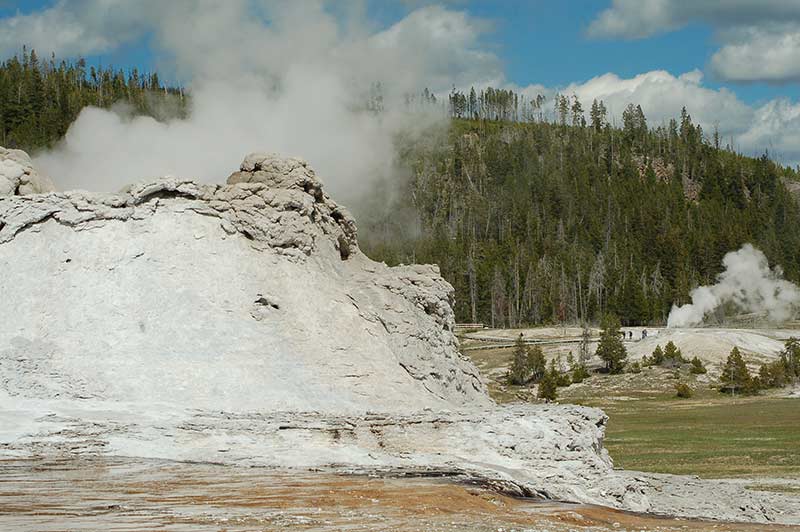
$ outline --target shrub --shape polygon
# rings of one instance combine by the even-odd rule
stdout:
[[[577,365],[573,368],[572,373],[572,382],[577,384],[582,382],[590,376],[586,366],[581,364],[582,365]]]
[[[691,361],[691,370],[690,368],[691,373],[696,375],[703,374],[707,374],[707,369],[700,359],[695,356]]]
[[[539,382],[538,387],[537,398],[554,402],[557,398],[557,380],[553,372],[547,371],[543,377]]]
[[[629,363],[628,369],[629,373],[641,373],[642,370],[641,365],[638,361],[636,361],[630,364]]]
[[[678,383],[675,385],[676,393],[677,398],[691,398],[693,395],[693,391],[691,387],[684,383]]]
[[[663,354],[665,361],[671,361],[674,363],[681,363],[685,362],[681,350],[671,341],[665,345]]]

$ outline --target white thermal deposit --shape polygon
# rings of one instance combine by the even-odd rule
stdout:
[[[764,254],[750,244],[746,244],[738,251],[727,253],[723,259],[724,270],[718,277],[716,284],[709,286],[700,286],[691,292],[692,303],[681,306],[674,305],[668,318],[668,327],[691,327],[702,323],[706,316],[724,304],[731,303],[742,311],[764,314],[769,321],[780,322],[791,319],[800,307],[800,287],[784,279],[782,270],[778,267],[771,269]]]
[[[622,509],[715,519],[800,523],[800,502],[780,494],[750,491],[739,485],[616,470],[602,444],[607,417],[599,409],[557,404],[494,405],[474,365],[460,354],[453,332],[453,290],[434,266],[390,266],[372,261],[358,249],[354,219],[325,193],[313,170],[302,160],[254,154],[222,185],[201,185],[187,179],[161,178],[133,185],[116,195],[73,192],[0,196],[0,458],[120,456],[280,468],[327,469],[342,472],[397,474],[451,474],[477,478],[514,494],[605,505]]]
[[[27,153],[21,150],[9,149],[0,146],[0,196],[19,195],[48,192],[54,190],[54,185],[50,179],[36,170],[33,166],[30,158]]]

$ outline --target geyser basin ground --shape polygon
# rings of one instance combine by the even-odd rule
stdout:
[[[206,186],[171,178],[138,184],[117,195],[54,193],[0,198],[0,291],[0,413],[0,452],[4,458],[53,457],[131,457],[303,469],[313,468],[388,474],[443,470],[482,479],[509,493],[664,514],[762,522],[800,521],[800,503],[794,498],[686,478],[615,471],[601,442],[607,417],[598,409],[555,405],[497,406],[490,400],[475,366],[459,354],[453,333],[452,289],[431,266],[388,267],[371,261],[358,250],[355,224],[349,214],[325,194],[313,171],[302,160],[252,154],[224,186]]]
[[[105,458],[62,460],[0,460],[0,528],[11,530],[35,529],[39,532],[70,530],[94,531],[158,529],[192,532],[274,530],[310,530],[321,532],[393,530],[398,532],[447,531],[496,532],[501,529],[558,532],[579,532],[636,531],[682,532],[693,531],[741,532],[786,531],[786,527],[757,524],[734,524],[636,515],[602,507],[511,498],[476,484],[459,482],[459,478],[381,477],[357,475],[338,475],[328,472],[289,472],[208,464]]]

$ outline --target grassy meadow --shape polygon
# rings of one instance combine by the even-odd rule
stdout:
[[[768,479],[792,477],[791,484],[774,488],[784,491],[800,490],[800,399],[781,397],[775,393],[749,397],[730,397],[719,393],[710,379],[686,374],[679,379],[692,387],[695,396],[687,400],[675,397],[674,371],[657,368],[646,368],[640,373],[615,376],[594,375],[582,383],[559,389],[559,402],[601,407],[609,416],[605,445],[614,461],[616,467],[651,472],[696,475],[705,478],[751,478],[753,484],[769,489],[774,485]],[[531,388],[509,386],[504,383],[505,372],[511,360],[512,349],[490,349],[467,352],[488,380],[491,395],[499,402],[534,400]]]

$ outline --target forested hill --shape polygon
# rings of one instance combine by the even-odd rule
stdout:
[[[612,128],[602,102],[596,102],[586,114],[577,99],[558,96],[550,103],[541,96],[529,101],[512,91],[491,89],[465,94],[453,91],[445,102],[426,90],[407,101],[451,113],[448,128],[433,128],[424,135],[399,138],[400,162],[412,177],[364,191],[369,200],[356,205],[362,247],[372,258],[390,263],[434,262],[456,289],[458,320],[503,325],[597,321],[606,310],[619,314],[624,324],[663,322],[673,302],[685,302],[692,287],[709,282],[721,270],[721,256],[748,241],[755,244],[794,281],[800,279],[800,213],[790,191],[800,194],[797,174],[768,159],[743,157],[720,146],[716,133],[708,137],[686,112],[663,127],[649,128],[643,110],[630,105],[622,115],[622,129]],[[0,63],[0,145],[32,151],[56,143],[85,106],[127,105],[132,113],[164,118],[185,115],[188,105],[182,90],[164,86],[156,73],[90,67],[82,60],[70,62],[39,58],[33,50]],[[380,115],[384,106],[379,84],[374,86],[363,111]]]
[[[715,146],[714,139],[709,141],[687,113],[663,127],[648,128],[642,110],[631,106],[626,111],[623,129],[611,128],[602,115],[588,124],[580,118],[570,120],[568,108],[555,123],[453,118],[448,133],[434,132],[404,147],[403,158],[413,175],[407,189],[395,195],[391,205],[361,216],[361,245],[372,258],[390,263],[436,262],[457,291],[457,320],[507,326],[526,324],[597,321],[603,312],[615,312],[626,324],[663,323],[673,302],[686,302],[691,288],[709,282],[721,269],[722,255],[750,241],[765,252],[772,264],[781,264],[790,280],[800,278],[800,210],[784,183],[795,183],[798,175],[764,157],[752,159]]]
[[[163,86],[157,73],[140,72],[135,68],[126,72],[120,69],[88,67],[83,58],[76,61],[57,61],[54,55],[42,60],[34,51],[24,50],[21,56],[15,56],[0,63],[0,145],[9,148],[18,148],[31,152],[38,148],[49,146],[63,137],[68,127],[77,118],[79,111],[88,105],[105,108],[122,104],[127,105],[133,114],[143,114],[161,118],[180,116],[186,112],[186,102],[181,89]]]

